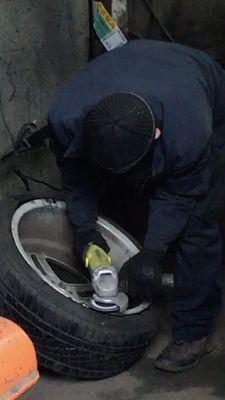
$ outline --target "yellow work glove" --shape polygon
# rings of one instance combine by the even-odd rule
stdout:
[[[111,259],[104,250],[100,247],[92,243],[90,243],[85,253],[84,258],[85,266],[94,270],[95,269],[99,267],[109,267],[111,264]]]

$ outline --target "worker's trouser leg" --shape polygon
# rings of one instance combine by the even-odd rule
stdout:
[[[175,339],[181,339],[187,342],[191,342],[199,339],[209,334],[213,327],[213,322],[221,307],[222,300],[221,273],[221,243],[219,229],[215,221],[210,222],[196,216],[192,216],[189,220],[180,240],[178,246],[176,258],[175,308],[172,317],[172,326],[173,334]]]

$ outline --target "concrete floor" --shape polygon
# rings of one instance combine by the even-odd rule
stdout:
[[[169,334],[168,321],[163,324],[161,331],[159,335],[151,349],[141,361],[128,371],[118,376],[106,380],[96,381],[77,381],[59,377],[45,372],[41,372],[41,378],[38,384],[23,396],[21,400],[65,400],[69,399],[90,400],[152,400],[167,400],[171,399],[176,400],[198,400],[225,399],[225,313],[218,318],[216,326],[216,332],[213,342],[215,346],[214,351],[204,358],[199,365],[190,371],[177,375],[160,372],[154,369],[154,360],[164,346],[167,342]]]

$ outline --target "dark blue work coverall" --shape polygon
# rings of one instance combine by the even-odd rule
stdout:
[[[219,194],[218,187],[225,184],[219,164],[225,168],[225,164],[220,156],[225,149],[225,73],[217,63],[204,53],[181,45],[147,40],[135,40],[122,47],[100,56],[86,65],[71,81],[55,100],[49,112],[49,126],[52,133],[53,147],[62,176],[69,216],[76,232],[94,227],[98,213],[97,187],[93,171],[87,158],[83,142],[82,127],[85,115],[93,105],[109,94],[121,92],[135,93],[143,98],[151,106],[156,120],[156,124],[162,131],[161,137],[156,142],[151,167],[153,178],[157,178],[156,190],[150,199],[150,206],[148,230],[145,240],[145,246],[151,249],[166,252],[171,244],[176,240],[175,308],[172,317],[173,334],[175,338],[190,342],[207,335],[211,331],[214,319],[221,307],[221,280],[220,275],[221,253],[221,243],[219,231],[214,212]]]

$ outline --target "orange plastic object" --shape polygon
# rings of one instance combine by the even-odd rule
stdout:
[[[17,398],[38,381],[39,375],[37,368],[37,359],[33,344],[29,338],[19,326],[12,322],[0,316],[0,400],[13,400]]]

